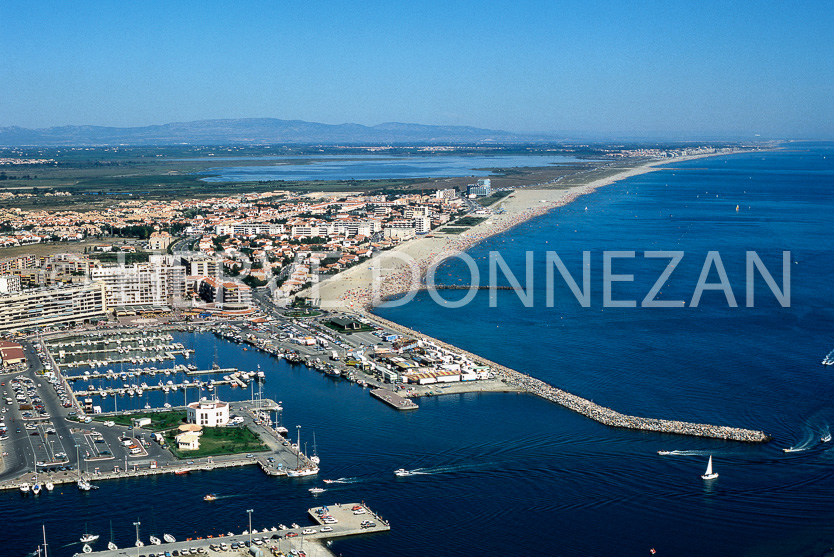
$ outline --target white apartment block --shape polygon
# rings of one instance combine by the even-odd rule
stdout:
[[[8,275],[0,276],[0,294],[7,294],[16,293],[21,290],[21,280],[19,275]]]
[[[103,281],[78,285],[38,289],[0,296],[0,331],[57,325],[68,323],[78,323],[94,318],[104,317],[107,310],[105,288]]]
[[[90,278],[94,281],[102,281],[105,285],[107,307],[139,305],[171,305],[185,297],[186,269],[181,265],[172,265],[172,256],[151,256],[149,263],[138,263],[130,266],[124,265],[101,266],[91,269]]]
[[[277,235],[286,233],[286,227],[282,224],[258,223],[227,223],[223,224],[219,224],[215,226],[215,233],[219,235],[237,236],[240,235]]]

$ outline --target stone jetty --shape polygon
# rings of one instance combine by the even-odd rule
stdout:
[[[633,416],[621,413],[555,387],[545,382],[486,359],[373,314],[365,313],[364,316],[390,329],[415,338],[427,339],[447,349],[463,354],[492,368],[493,372],[510,387],[535,395],[563,406],[605,425],[622,428],[663,433],[712,438],[755,443],[769,442],[772,438],[763,431],[724,426]]]

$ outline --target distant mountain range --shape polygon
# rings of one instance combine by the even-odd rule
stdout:
[[[513,143],[555,140],[555,138],[541,135],[516,134],[503,131],[460,126],[439,126],[401,123],[385,123],[373,126],[350,124],[331,125],[297,120],[286,120],[267,118],[224,119],[174,123],[152,126],[124,128],[96,126],[66,126],[37,129],[14,127],[0,128],[0,146],[66,146],[73,145],[96,146],[107,145],[238,144],[398,144],[477,143]]]

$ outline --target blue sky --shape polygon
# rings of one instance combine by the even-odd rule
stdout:
[[[425,2],[275,1],[265,2],[40,2],[2,1],[0,9],[0,126],[44,127],[71,124],[134,126],[212,118],[269,117],[333,123],[353,122],[370,125],[390,121],[472,126],[519,131],[549,131],[600,136],[654,135],[664,137],[704,136],[834,138],[834,9],[825,2],[655,2],[461,1]]]

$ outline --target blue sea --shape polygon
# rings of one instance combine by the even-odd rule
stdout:
[[[101,489],[82,494],[73,486],[25,499],[15,492],[0,493],[0,515],[7,517],[2,555],[28,555],[40,540],[40,526],[45,523],[51,556],[69,555],[80,550],[79,538],[86,528],[103,536],[94,549],[104,549],[112,520],[117,544],[130,546],[138,517],[143,537],[168,531],[179,538],[244,530],[251,507],[255,528],[304,520],[306,509],[317,504],[362,500],[391,522],[391,532],[337,542],[332,549],[343,555],[648,555],[652,547],[660,555],[827,555],[834,544],[834,445],[818,442],[834,421],[832,368],[819,363],[834,346],[832,215],[834,211],[834,145],[798,143],[781,150],[690,161],[614,184],[481,243],[468,252],[487,276],[489,251],[498,251],[524,285],[526,251],[534,254],[534,306],[525,308],[513,291],[498,290],[495,308],[482,290],[469,305],[450,310],[423,293],[401,308],[378,309],[380,315],[446,340],[620,411],[639,415],[761,429],[775,437],[770,444],[754,445],[609,428],[528,394],[473,394],[420,399],[417,412],[398,413],[368,396],[368,391],[207,335],[178,334],[176,340],[196,349],[199,367],[211,365],[216,347],[220,364],[267,371],[264,395],[282,402],[284,426],[302,425],[302,442],[311,442],[314,431],[322,462],[320,478],[272,479],[253,468],[100,483]],[[556,272],[553,307],[546,307],[545,252],[556,251],[581,286],[583,251],[590,251],[591,305],[583,308]],[[754,250],[782,288],[782,252],[790,251],[790,307],[782,307],[760,276],[755,279],[755,307],[745,307],[745,252]],[[718,252],[738,306],[729,308],[725,291],[705,289],[697,308],[689,307],[708,252]],[[644,258],[644,251],[684,251],[684,257],[656,298],[687,302],[680,308],[638,307],[669,260]],[[633,251],[636,257],[614,259],[612,274],[634,274],[634,281],[613,283],[612,298],[637,300],[637,308],[612,308],[603,304],[603,251]],[[437,270],[438,282],[469,283],[468,269],[453,259]],[[326,478],[343,480],[315,499],[306,490]],[[720,477],[710,482],[700,480],[710,454]],[[245,399],[251,393],[227,388],[220,396]],[[393,469],[418,469],[416,476],[395,479]],[[213,504],[201,501],[208,491],[221,495]],[[721,281],[713,266],[705,282]],[[784,454],[789,445],[807,450]],[[442,291],[450,300],[461,292]]]

